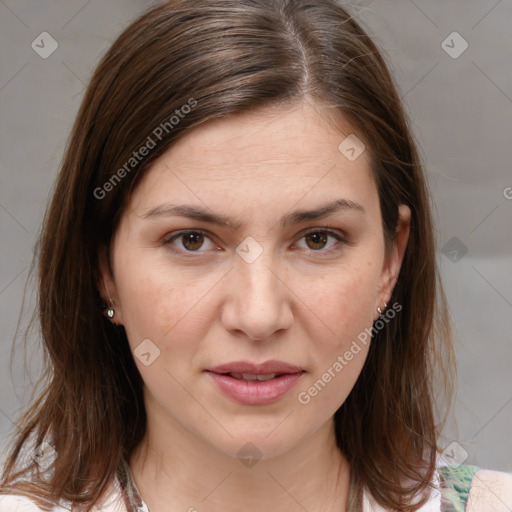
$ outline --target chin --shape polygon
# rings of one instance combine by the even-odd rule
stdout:
[[[226,427],[232,436],[226,435],[221,439],[214,440],[212,439],[206,441],[215,449],[230,457],[239,459],[241,463],[247,462],[245,465],[250,468],[252,461],[271,459],[282,455],[292,449],[296,445],[300,443],[300,439],[295,439],[291,436],[296,436],[298,432],[289,433],[284,429],[279,433],[277,426],[280,422],[274,423],[272,428],[268,428],[268,421],[260,428],[255,428],[254,426],[250,429],[242,428],[237,431],[232,428]]]

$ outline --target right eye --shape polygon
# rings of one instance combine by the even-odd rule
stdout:
[[[183,253],[204,252],[209,249],[216,247],[208,236],[201,230],[188,230],[186,231],[174,232],[165,238],[164,243],[166,245],[173,245],[172,250],[179,253],[179,252]],[[205,241],[209,242],[210,246],[203,250],[198,250],[204,247]],[[175,249],[176,246],[178,250]]]

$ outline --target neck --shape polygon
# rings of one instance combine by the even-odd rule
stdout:
[[[150,512],[173,512],[177,511],[202,512],[216,511],[231,512],[242,510],[247,512],[305,510],[312,512],[331,510],[346,512],[350,481],[349,464],[336,445],[333,422],[327,424],[291,450],[279,456],[259,460],[252,465],[222,453],[187,430],[174,430],[165,432],[165,428],[151,428],[148,421],[148,428],[145,436],[130,458],[130,467],[136,484]]]

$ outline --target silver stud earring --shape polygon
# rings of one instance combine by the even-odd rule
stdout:
[[[378,310],[379,315],[382,315],[383,312],[381,308],[379,307],[381,306],[377,307],[377,312]],[[387,306],[387,303],[384,303],[384,310]]]
[[[105,316],[109,318],[109,319],[113,319],[115,315],[114,304],[112,300],[112,299],[109,298],[109,302],[110,304],[104,312]]]
[[[105,312],[105,314],[109,319],[113,319],[115,315],[114,305],[113,301],[110,296],[108,289],[105,282],[103,283],[107,296],[109,297],[109,301],[110,305],[108,307]]]

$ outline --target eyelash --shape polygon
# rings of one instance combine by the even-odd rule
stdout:
[[[178,250],[172,247],[172,242],[176,239],[178,239],[184,235],[194,233],[203,235],[211,241],[213,242],[206,231],[199,229],[191,229],[173,233],[162,240],[163,245],[170,246],[172,251],[186,257],[198,257],[197,253],[208,252],[204,250],[188,251],[190,250]],[[315,228],[302,234],[300,240],[304,239],[307,236],[313,234],[326,234],[330,237],[334,238],[343,245],[348,245],[349,241],[343,236],[337,232],[326,228]],[[325,250],[320,249],[316,250],[305,250],[309,255],[314,254],[330,254],[340,249],[339,244],[335,244],[332,248]]]

